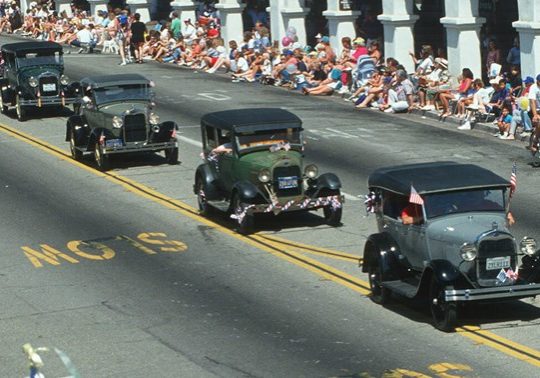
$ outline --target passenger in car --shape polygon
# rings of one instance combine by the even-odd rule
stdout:
[[[422,207],[419,205],[414,203],[410,203],[401,211],[401,220],[404,225],[409,225],[413,224],[417,225],[423,223],[423,218]]]

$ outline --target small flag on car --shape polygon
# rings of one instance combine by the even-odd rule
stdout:
[[[519,267],[518,266],[514,272],[512,268],[510,268],[508,269],[505,274],[506,274],[506,277],[513,281],[516,281],[518,278],[519,273],[518,272]]]
[[[510,188],[509,197],[512,197],[517,188],[517,166],[515,161],[512,166],[512,168],[510,180]]]
[[[504,283],[506,281],[507,277],[506,273],[504,269],[501,269],[501,270],[497,276],[497,279],[502,283]]]
[[[409,202],[412,203],[420,205],[423,205],[424,203],[423,199],[421,197],[413,186],[411,185],[410,195]]]

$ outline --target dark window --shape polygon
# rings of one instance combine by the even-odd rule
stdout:
[[[383,211],[384,215],[396,219],[400,218],[402,213],[403,209],[409,205],[409,197],[390,192],[384,192],[382,198],[383,207]]]

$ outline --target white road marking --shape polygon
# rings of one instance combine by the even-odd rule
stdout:
[[[179,135],[177,135],[177,139],[181,140],[189,144],[197,147],[201,147],[202,149],[202,143],[199,141],[186,137]]]
[[[452,156],[457,158],[467,160],[471,160],[471,157],[466,156],[459,154],[453,154]]]
[[[342,131],[331,128],[325,128],[328,130],[335,133],[344,136],[342,137],[351,138],[359,138],[359,136],[357,135],[350,134]]]
[[[231,100],[231,97],[220,93],[198,93],[197,96],[200,96],[211,100],[218,101],[224,101]]]
[[[341,193],[344,197],[346,200],[351,201],[360,201],[361,199],[357,196],[346,193],[342,191]]]

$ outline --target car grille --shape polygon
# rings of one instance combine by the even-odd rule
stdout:
[[[495,239],[486,238],[479,243],[477,263],[477,267],[478,283],[482,286],[492,286],[497,279],[500,269],[487,270],[486,267],[487,258],[501,257],[510,256],[510,264],[513,270],[516,268],[517,258],[513,239],[509,237],[501,238],[499,237]]]
[[[302,178],[301,174],[300,167],[296,166],[283,166],[281,167],[275,167],[273,173],[274,190],[278,196],[294,196],[298,195],[302,193],[302,188],[301,184],[302,182]],[[279,189],[279,177],[298,177],[298,184],[296,188]]]
[[[124,142],[142,142],[147,140],[146,119],[145,114],[135,114],[131,115],[124,115]]]
[[[56,76],[43,76],[39,78],[39,84],[40,92],[42,96],[57,96],[59,93],[59,89],[58,80]]]

